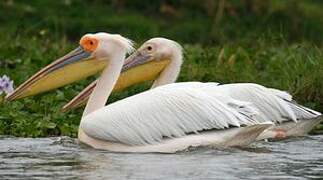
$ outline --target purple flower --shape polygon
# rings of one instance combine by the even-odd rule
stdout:
[[[13,92],[14,90],[13,85],[13,81],[9,79],[11,78],[7,77],[9,76],[3,75],[4,76],[0,77],[0,96],[4,91],[7,94],[9,94]]]

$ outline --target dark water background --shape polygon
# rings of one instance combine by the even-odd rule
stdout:
[[[234,148],[228,149],[214,149],[204,148],[191,151],[174,154],[141,154],[113,153],[91,149],[91,148],[78,144],[76,140],[68,137],[42,138],[12,138],[4,137],[0,138],[0,179],[292,179],[318,179],[323,178],[323,135],[318,136],[311,136],[286,140],[278,142],[259,142],[254,144],[250,147],[241,149]]]

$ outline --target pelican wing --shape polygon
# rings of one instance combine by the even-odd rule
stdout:
[[[320,113],[300,105],[293,101],[292,96],[286,92],[275,89],[265,87],[257,84],[249,83],[236,83],[234,84],[230,84],[220,85],[215,88],[209,89],[208,90],[213,93],[219,94],[224,94],[229,96],[234,99],[238,100],[245,101],[252,103],[259,111],[259,116],[258,120],[261,122],[268,121],[275,122],[279,122],[288,121],[292,120],[296,122],[299,119],[309,119],[314,118],[322,114]]]
[[[82,121],[80,127],[90,136],[99,139],[109,141],[119,142],[131,145],[135,145],[152,144],[160,142],[164,138],[172,138],[181,137],[191,133],[198,133],[203,130],[220,129],[228,128],[232,126],[250,125],[258,123],[253,119],[253,115],[258,113],[251,103],[245,103],[220,94],[210,94],[202,88],[212,84],[196,84],[193,86],[181,84],[175,84],[165,85],[136,95],[109,105],[86,116]],[[217,87],[217,84],[212,85]]]

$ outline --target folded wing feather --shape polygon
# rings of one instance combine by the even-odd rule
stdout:
[[[321,115],[321,113],[315,111],[300,105],[293,101],[292,97],[289,93],[279,90],[265,87],[257,84],[249,83],[237,83],[231,84],[220,85],[215,88],[212,88],[212,93],[219,94],[224,94],[229,96],[234,99],[238,100],[245,101],[252,103],[259,111],[257,120],[261,122],[271,121],[272,122],[279,123],[287,121],[291,121],[304,120],[314,118]]]
[[[220,94],[211,94],[202,89],[213,84],[194,84],[193,87],[179,83],[179,85],[173,84],[162,86],[113,103],[86,116],[82,121],[80,127],[90,136],[99,139],[110,141],[119,142],[131,145],[137,145],[152,144],[160,142],[164,137],[171,138],[181,137],[191,133],[198,133],[204,130],[229,128],[229,126],[236,126],[256,124],[254,117],[257,113],[256,109],[250,103],[236,100]]]

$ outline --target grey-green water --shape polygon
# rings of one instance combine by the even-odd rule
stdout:
[[[323,136],[308,136],[310,137],[299,138],[276,142],[263,142],[257,143],[248,148],[240,149],[235,148],[222,150],[216,149],[200,149],[188,152],[183,152],[176,154],[141,154],[111,153],[92,149],[87,147],[81,146],[73,139],[65,137],[31,139],[33,138],[0,138],[0,179],[292,179],[310,179],[308,178],[318,179],[323,178]]]

